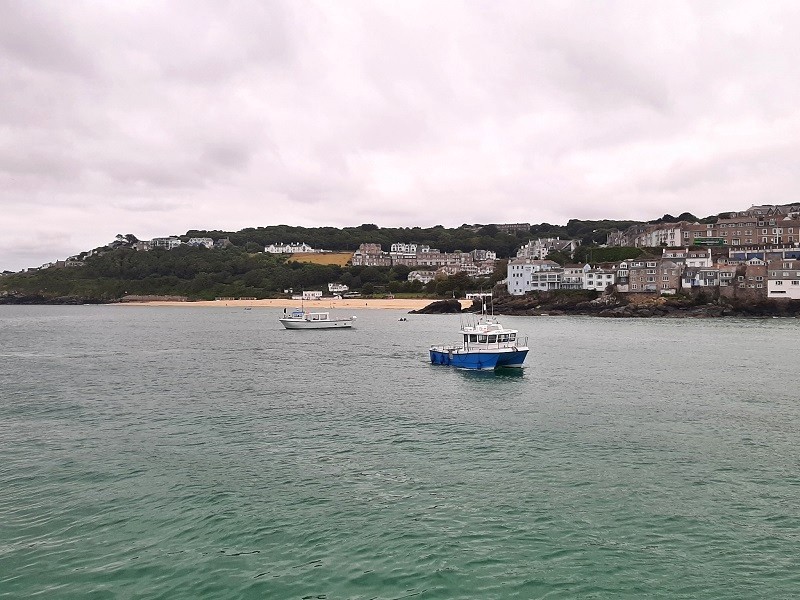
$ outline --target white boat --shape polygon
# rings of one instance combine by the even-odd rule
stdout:
[[[356,316],[345,318],[331,318],[330,312],[307,312],[302,309],[294,309],[291,314],[287,315],[284,311],[284,317],[279,319],[286,329],[330,329],[353,328]]]

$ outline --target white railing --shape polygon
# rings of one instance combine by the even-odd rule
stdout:
[[[515,340],[511,341],[494,342],[490,343],[486,342],[463,342],[463,349],[470,350],[472,344],[473,349],[477,348],[480,349],[497,349],[527,347],[528,343],[528,336],[518,336]]]

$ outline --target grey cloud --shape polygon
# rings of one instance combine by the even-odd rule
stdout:
[[[788,199],[797,188],[793,158],[800,129],[800,80],[794,77],[800,16],[793,3],[612,1],[603,3],[523,2],[233,2],[29,2],[0,0],[0,240],[29,234],[42,242],[38,263],[101,244],[122,229],[147,238],[197,228],[237,228],[279,221],[305,225],[350,225],[365,222],[403,226],[507,221],[564,222],[570,218],[646,218],[689,210],[697,214],[736,208],[743,203]],[[29,266],[5,243],[0,248],[0,269]],[[35,230],[63,236],[52,247]]]
[[[69,24],[72,15],[71,4],[55,2],[26,2],[11,0],[3,0],[0,5],[0,46],[7,62],[13,62],[26,68],[53,73],[64,73],[80,76],[91,76],[95,70],[93,54],[70,29]]]

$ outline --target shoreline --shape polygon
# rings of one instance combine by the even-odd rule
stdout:
[[[436,301],[432,299],[367,299],[330,299],[303,301],[302,303],[306,310],[318,312],[323,311],[341,309],[370,309],[419,310]],[[201,301],[175,301],[157,300],[118,302],[111,305],[118,306],[182,307],[217,308],[298,308],[302,305],[300,301],[288,299],[263,299],[259,300],[223,300]],[[458,299],[463,309],[472,305],[472,300]]]

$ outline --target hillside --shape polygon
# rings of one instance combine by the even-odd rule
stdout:
[[[225,249],[182,246],[173,250],[156,249],[145,252],[131,249],[138,240],[133,234],[121,235],[109,245],[81,255],[85,266],[45,269],[0,276],[0,302],[113,302],[127,295],[183,296],[192,299],[212,299],[216,297],[276,297],[288,290],[316,289],[327,290],[327,283],[338,282],[363,293],[424,293],[432,297],[457,295],[491,285],[505,277],[505,262],[500,259],[494,277],[474,281],[462,274],[424,284],[407,281],[410,268],[406,266],[384,267],[346,266],[353,252],[361,243],[378,243],[387,250],[395,242],[426,244],[446,252],[480,249],[495,251],[499,258],[514,256],[518,248],[532,238],[545,235],[578,237],[586,244],[605,240],[608,231],[632,223],[627,221],[570,221],[565,227],[546,224],[532,226],[529,231],[506,234],[493,225],[463,225],[457,228],[381,228],[371,224],[339,229],[330,227],[314,228],[292,227],[283,225],[244,229],[237,232],[192,230],[179,238],[184,242],[193,237],[209,237],[214,240],[227,239],[232,244]],[[305,242],[316,248],[334,251],[330,253],[285,256],[264,254],[265,245],[282,241]]]

